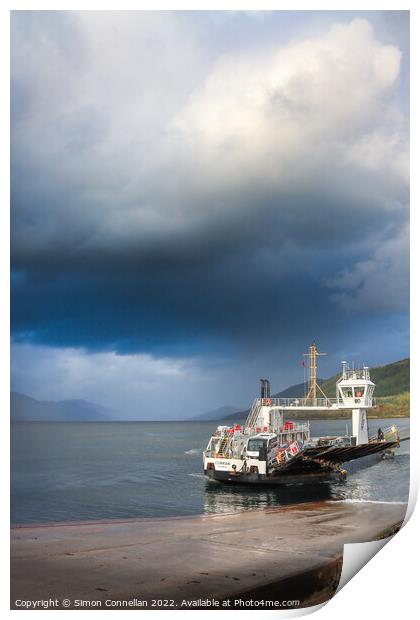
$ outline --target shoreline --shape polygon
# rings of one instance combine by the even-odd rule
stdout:
[[[12,608],[16,609],[16,599],[34,600],[55,598],[60,601],[72,600],[72,608],[78,608],[76,601],[99,601],[98,606],[105,609],[106,601],[143,600],[151,609],[153,599],[172,600],[174,608],[199,608],[197,601],[208,599],[213,601],[211,608],[223,607],[222,602],[233,597],[246,601],[258,598],[265,601],[299,600],[298,608],[329,600],[340,581],[343,543],[369,541],[397,530],[405,516],[406,504],[343,503],[326,501],[221,514],[97,521],[16,526],[12,528],[11,558],[12,562]],[[181,605],[183,600],[191,601],[190,607]]]

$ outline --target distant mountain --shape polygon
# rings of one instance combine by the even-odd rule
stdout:
[[[376,385],[374,396],[378,398],[379,408],[378,412],[385,417],[392,417],[393,412],[402,415],[409,415],[410,366],[410,359],[407,358],[402,360],[381,366],[371,368],[370,373],[371,379]],[[304,393],[304,384],[302,383],[288,387],[280,392],[271,395],[274,397],[283,398],[295,398],[302,397]],[[336,393],[336,383],[340,376],[339,373],[326,380],[318,378],[318,382],[327,396],[331,397],[335,397]],[[220,416],[220,420],[231,422],[246,420],[249,410],[242,410],[229,415]],[[295,417],[309,416],[307,412],[300,414],[300,412],[296,412]],[[401,397],[396,400],[390,397]]]
[[[271,395],[274,398],[299,398],[303,397],[307,388],[307,384],[301,383],[289,387],[280,392]],[[318,378],[318,384],[321,385],[325,383],[325,379]]]
[[[191,419],[198,420],[219,420],[224,417],[229,416],[238,411],[239,407],[229,406],[226,405],[210,411],[204,413]]]
[[[247,418],[249,411],[249,409],[245,410],[237,411],[236,412],[230,415],[223,416],[219,418],[219,421],[233,422],[236,421],[243,421]]]
[[[37,421],[72,422],[105,421],[115,419],[115,412],[99,405],[85,400],[41,401],[30,397],[24,394],[16,392],[11,392],[11,421]]]

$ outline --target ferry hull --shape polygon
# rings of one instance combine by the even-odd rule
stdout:
[[[272,475],[268,475],[255,473],[249,474],[233,474],[232,472],[212,470],[209,470],[204,472],[210,481],[226,484],[262,486],[285,486],[295,484],[314,484],[344,480],[345,474],[336,471],[311,473]]]
[[[313,484],[333,482],[340,482],[346,479],[347,475],[351,475],[362,469],[375,465],[388,456],[393,456],[393,453],[388,449],[354,459],[344,463],[341,469],[323,471],[294,473],[288,473],[280,472],[270,475],[255,473],[234,473],[231,471],[221,471],[213,469],[203,471],[210,481],[227,484],[246,485],[260,485],[283,486],[295,484]]]

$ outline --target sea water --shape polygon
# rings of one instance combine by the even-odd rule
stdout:
[[[16,524],[104,519],[121,519],[137,517],[162,517],[226,512],[316,500],[351,501],[407,501],[409,488],[409,441],[403,442],[394,459],[386,460],[360,471],[341,483],[268,488],[228,487],[208,482],[202,471],[202,452],[218,422],[41,423],[13,423],[11,432],[12,446],[11,479],[12,523]],[[351,431],[351,420],[316,420],[311,422],[311,436],[345,434],[347,425]],[[410,423],[408,419],[369,420],[370,434],[393,423],[405,428]]]

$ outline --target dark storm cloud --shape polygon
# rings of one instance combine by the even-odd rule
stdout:
[[[253,16],[225,15],[220,23],[209,14],[141,13],[21,13],[13,15],[12,66],[12,190],[13,334],[16,342],[55,347],[81,347],[88,351],[207,357],[204,368],[216,352],[220,359],[257,355],[262,366],[273,363],[279,342],[284,356],[318,335],[335,344],[354,326],[379,343],[390,320],[400,330],[407,309],[408,129],[402,104],[408,96],[398,81],[406,62],[388,29],[383,43],[368,21],[359,19],[316,28],[317,35],[296,35],[293,43],[286,43],[282,19],[270,26],[269,42],[263,40],[264,28]],[[218,41],[201,36],[207,24],[219,28],[238,19],[242,33],[228,46],[227,29]],[[399,17],[396,42],[402,38]],[[393,286],[399,294],[388,295]]]

